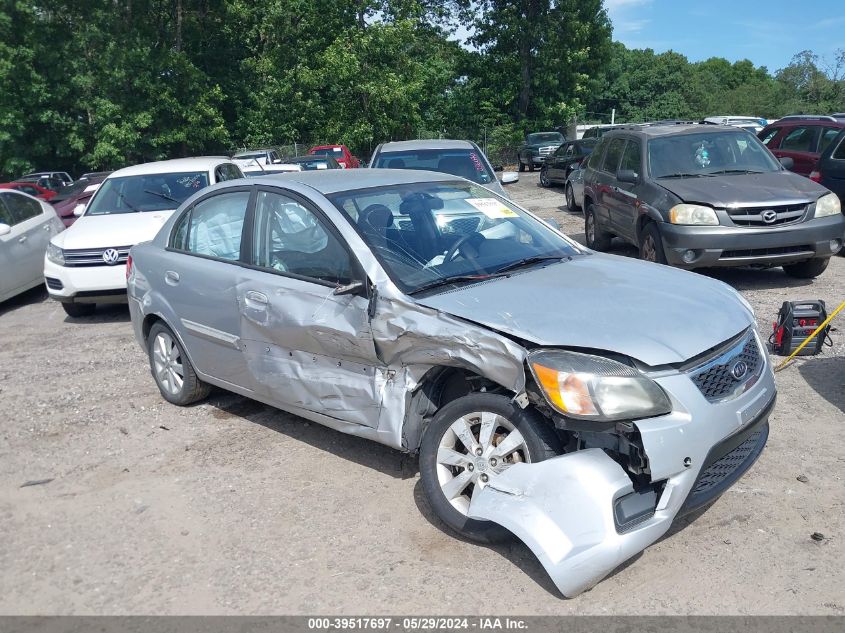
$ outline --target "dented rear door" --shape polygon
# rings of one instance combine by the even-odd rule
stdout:
[[[372,427],[377,427],[381,404],[380,387],[386,377],[378,363],[368,317],[368,299],[358,294],[334,295],[334,289],[356,279],[356,262],[341,238],[319,210],[307,200],[292,192],[281,193],[275,188],[258,191],[252,225],[251,270],[237,290],[241,322],[241,333],[248,365],[256,390],[276,405],[289,410],[305,409],[345,421]]]

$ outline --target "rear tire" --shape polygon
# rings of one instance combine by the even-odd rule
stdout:
[[[829,265],[830,257],[813,259],[795,264],[784,265],[782,266],[786,274],[794,278],[807,279],[813,279],[822,273]]]
[[[587,246],[592,249],[600,251],[604,251],[610,248],[612,239],[612,235],[602,230],[598,223],[593,204],[591,203],[586,207],[585,214],[585,234]]]
[[[650,222],[644,226],[640,236],[640,243],[639,247],[640,259],[654,263],[665,264],[667,263],[663,244],[658,225],[654,222]]]
[[[64,303],[63,301],[62,306],[68,317],[74,318],[78,318],[93,315],[96,309],[96,304],[90,303]]]
[[[548,170],[545,168],[541,168],[539,176],[539,181],[541,186],[545,188],[549,188],[552,184],[549,178],[548,174]]]
[[[421,482],[430,506],[439,519],[461,536],[474,541],[487,543],[500,542],[510,538],[510,532],[494,522],[469,519],[466,513],[472,494],[481,484],[481,476],[492,479],[510,464],[522,461],[531,463],[541,461],[560,454],[562,449],[558,436],[548,422],[532,409],[521,409],[507,396],[485,393],[473,393],[450,402],[440,409],[423,432],[419,456]],[[501,456],[495,453],[496,447],[512,436],[522,436],[520,443]],[[466,438],[471,437],[471,444],[481,448],[482,456],[474,454],[457,433],[461,433]],[[484,468],[474,465],[483,461]]]
[[[574,192],[571,183],[567,183],[565,192],[566,204],[568,211],[572,212],[576,212],[581,209],[575,202],[574,196]]]
[[[525,170],[525,165],[519,158],[518,161],[518,171],[520,172],[524,172]]]
[[[151,372],[162,396],[170,403],[181,406],[187,405],[207,397],[211,390],[211,386],[199,379],[179,340],[169,328],[161,322],[157,322],[152,327],[148,335],[147,344]]]

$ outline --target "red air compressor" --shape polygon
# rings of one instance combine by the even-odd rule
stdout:
[[[808,300],[806,301],[784,302],[779,311],[777,320],[773,325],[773,332],[769,340],[772,346],[772,352],[782,356],[789,356],[815,331],[817,327],[827,319],[827,314],[824,301],[820,300]],[[808,356],[820,353],[825,340],[830,341],[829,337],[830,325],[827,325],[814,339],[799,352],[798,356]]]

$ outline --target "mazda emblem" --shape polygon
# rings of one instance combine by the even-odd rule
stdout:
[[[117,250],[113,248],[109,248],[104,251],[102,255],[102,258],[105,263],[109,265],[113,265],[116,264],[119,258],[119,254]]]
[[[764,223],[769,224],[774,223],[777,219],[777,212],[771,209],[762,212],[761,216]]]
[[[741,380],[748,372],[748,365],[743,361],[737,361],[731,369],[731,374],[735,380]]]

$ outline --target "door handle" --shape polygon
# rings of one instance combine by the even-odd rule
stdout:
[[[257,291],[250,290],[245,293],[245,303],[246,305],[255,309],[265,309],[270,301],[265,294]]]
[[[167,284],[174,286],[179,283],[180,277],[178,273],[174,271],[165,271],[165,280]]]
[[[23,243],[27,240],[27,236],[23,235],[25,236],[18,237],[20,238],[18,239],[19,243]]]
[[[51,227],[49,224],[42,226],[43,230],[48,231],[52,228]]]

